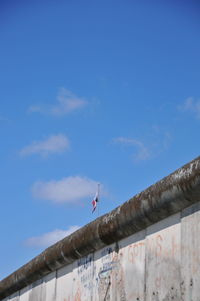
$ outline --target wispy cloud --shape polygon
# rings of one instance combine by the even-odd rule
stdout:
[[[163,136],[163,140],[162,145],[163,143],[163,148],[164,150],[168,149],[170,145],[172,140],[172,136],[170,132],[169,131],[165,131]]]
[[[36,112],[49,115],[60,116],[66,115],[72,112],[80,109],[87,105],[88,102],[83,98],[76,95],[72,92],[69,90],[64,88],[60,88],[58,92],[58,94],[56,98],[56,104],[46,105],[34,105],[30,107],[28,111],[31,112],[35,113]]]
[[[53,180],[48,182],[40,181],[33,184],[32,189],[32,193],[33,197],[38,199],[51,201],[55,203],[76,203],[81,200],[85,198],[91,198],[94,194],[97,188],[97,182],[91,179],[85,177],[75,176],[74,177],[70,176],[57,181]]]
[[[196,118],[200,119],[200,100],[194,100],[194,98],[192,97],[187,98],[185,101],[184,101],[182,105],[178,106],[178,108],[179,110],[193,113],[196,117]]]
[[[151,151],[155,154],[159,154],[164,151],[168,149],[171,144],[172,140],[172,135],[170,131],[158,125],[153,125],[152,128],[152,133],[151,140],[153,141],[152,146],[153,151]]]
[[[25,245],[29,247],[45,247],[45,248],[53,244],[67,236],[74,232],[80,228],[81,227],[76,225],[74,226],[70,226],[68,230],[63,230],[57,229],[51,232],[49,232],[42,234],[43,235],[28,238],[25,242]]]
[[[33,142],[29,145],[25,147],[20,151],[20,155],[23,156],[29,156],[35,154],[37,154],[45,157],[51,154],[60,153],[61,153],[69,149],[70,145],[69,139],[64,135],[63,134],[59,134],[57,135],[53,135],[44,140],[40,141],[35,141]]]
[[[10,120],[9,119],[4,117],[0,115],[0,122],[10,122]]]
[[[118,137],[113,139],[113,142],[119,144],[126,146],[130,146],[134,147],[136,151],[133,156],[135,161],[142,161],[146,160],[150,158],[150,153],[147,147],[139,140],[131,138],[123,137]]]

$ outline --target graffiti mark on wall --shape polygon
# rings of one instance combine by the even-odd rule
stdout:
[[[145,243],[143,242],[138,242],[140,243],[135,243],[128,246],[128,261],[131,263],[135,263],[136,260],[143,260],[143,254],[145,246]]]
[[[78,260],[77,264],[78,266],[78,274],[80,274],[84,272],[86,270],[91,267],[93,260],[93,255],[89,254],[91,255],[89,255]]]
[[[151,274],[147,274],[152,287],[149,291],[150,294],[155,293],[163,289],[165,294],[169,280],[162,271],[168,269],[172,272],[170,283],[175,283],[175,279],[179,279],[179,268],[177,260],[180,252],[180,242],[177,235],[172,231],[159,232],[151,234],[142,240],[137,241],[131,244],[130,243],[122,245],[110,246],[103,249],[97,255],[91,254],[77,261],[74,271],[74,277],[75,279],[72,297],[63,301],[87,301],[91,300],[106,301],[125,301],[134,300],[143,301],[145,297],[144,289],[145,285],[145,261],[149,269],[156,266],[155,273]],[[194,254],[193,256],[197,262],[198,259]],[[174,290],[178,287],[174,284]]]
[[[99,301],[108,301],[112,300],[119,301],[126,301],[125,287],[125,283],[124,272],[121,260],[123,256],[122,252],[116,252],[115,250],[106,248],[108,249],[103,250],[102,254],[104,255],[101,260],[101,264],[102,264],[99,270],[98,277],[99,281],[98,282],[98,287]]]

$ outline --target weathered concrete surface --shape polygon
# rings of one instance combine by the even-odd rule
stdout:
[[[167,301],[171,300],[178,301],[199,301],[199,283],[200,279],[199,266],[199,239],[197,234],[200,218],[200,201],[198,204],[191,206],[185,210],[169,217],[151,226],[116,243],[114,243],[86,256],[43,277],[25,288],[20,290],[8,298],[3,299],[3,301],[39,301],[130,301]]]
[[[196,294],[198,287],[197,282],[200,281],[198,271],[189,283],[186,275],[191,274],[191,260],[198,260],[197,251],[193,257],[183,244],[187,244],[183,238],[182,226],[185,232],[191,233],[190,238],[194,240],[199,230],[193,231],[187,220],[184,209],[200,201],[200,157],[188,164],[136,196],[114,210],[82,228],[46,250],[27,264],[0,282],[0,300],[9,296],[9,300],[32,301],[44,300],[81,301],[97,300],[102,301],[151,300],[155,301],[180,300],[184,294],[188,296],[187,300],[198,300],[187,290],[193,286],[192,294]],[[195,212],[192,220],[195,226],[199,215]],[[188,262],[185,268],[182,267],[181,256]],[[199,249],[199,240],[195,245]]]
[[[56,295],[57,275],[57,271],[56,271],[49,274],[43,278],[43,301],[52,301],[56,300]]]
[[[56,295],[56,299],[54,300],[62,301],[66,299],[68,301],[68,300],[72,300],[74,288],[74,283],[73,268],[73,264],[71,264],[69,265],[64,267],[58,270],[57,277],[57,284]]]
[[[165,301],[170,300],[181,300],[180,284],[181,280],[181,275],[180,271],[181,265],[180,234],[181,232],[180,215],[179,213],[147,228],[146,245],[146,301],[152,300],[153,301],[161,300]]]
[[[29,293],[30,295],[32,285],[28,286],[27,287],[20,290],[20,301],[25,301],[29,300]],[[13,301],[12,298],[11,300]]]
[[[200,297],[200,202],[188,208],[182,212],[182,216],[181,227],[182,231],[181,232],[182,239],[181,240],[181,258],[184,263],[182,266],[182,273],[181,290],[184,301],[185,300],[199,301]]]

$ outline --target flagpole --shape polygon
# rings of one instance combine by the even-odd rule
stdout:
[[[98,183],[97,194],[98,192],[98,205],[97,203],[98,207],[97,209],[98,215],[99,218],[99,210],[100,196],[100,183]]]

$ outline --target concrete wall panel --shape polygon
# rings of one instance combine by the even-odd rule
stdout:
[[[73,286],[74,282],[73,275],[73,264],[71,264],[62,268],[57,271],[56,290],[56,301],[74,301],[73,298]]]
[[[96,252],[95,251],[94,258],[94,280],[93,293],[94,299],[92,300],[105,301],[110,301],[111,299],[111,287],[112,283],[111,280],[111,276],[115,267],[113,261],[113,250],[115,249],[115,245],[113,244]]]
[[[147,228],[146,245],[146,272],[145,270],[146,278],[146,301],[153,301],[170,300],[179,301],[181,296],[180,287],[181,280],[180,269],[180,262],[181,258],[180,253],[180,214],[176,214],[166,219]]]
[[[43,279],[41,279],[33,283],[31,288],[28,301],[42,301],[44,300],[43,295]]]
[[[46,301],[55,301],[56,299],[56,272],[54,272],[49,274],[43,278],[43,291],[42,296],[43,294],[43,300]]]
[[[182,215],[181,226],[181,246],[182,268],[182,279],[181,286],[183,299],[189,301],[199,301],[200,299],[200,239],[200,202],[183,211]]]
[[[120,300],[124,301],[126,300],[125,281],[125,277],[124,260],[123,260],[125,256],[125,248],[122,248],[121,244],[116,244],[116,245],[112,253],[112,270],[110,279],[111,285],[111,300],[122,301]]]
[[[120,247],[118,258],[119,260],[119,269],[120,267],[119,274],[120,276],[118,280],[117,286],[119,291],[119,287],[121,287],[120,298],[122,298],[118,300],[137,300],[144,301],[145,297],[144,295],[145,281],[145,238],[146,230],[137,233],[133,235],[128,238],[121,241],[119,245]]]
[[[80,259],[75,262],[73,273],[74,283],[73,290],[73,294],[74,300],[88,301],[92,301],[93,299],[93,295],[94,275],[94,254],[89,254],[89,255]]]
[[[28,301],[29,300],[29,296],[32,286],[27,286],[27,287],[21,290],[20,291],[20,301]]]
[[[107,300],[121,301],[137,299],[144,300],[145,254],[145,231],[142,231],[123,240],[119,243],[113,244],[95,253],[94,259],[93,280],[93,300],[106,301]]]

